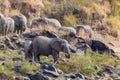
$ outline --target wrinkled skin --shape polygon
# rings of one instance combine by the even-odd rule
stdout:
[[[58,60],[59,56],[59,52],[64,52],[66,57],[69,58],[70,58],[70,52],[69,45],[67,41],[59,38],[48,38],[43,36],[39,36],[35,38],[34,39],[29,47],[28,51],[28,55],[31,55],[33,51],[33,56],[35,61],[40,61],[40,56],[45,55],[43,56],[47,56],[52,55],[54,59],[54,63],[55,62]]]
[[[36,26],[38,27],[40,25],[50,25],[56,28],[60,28],[61,26],[60,22],[56,19],[52,18],[39,17],[41,18],[34,19],[32,22],[31,26],[30,27],[31,29]]]
[[[0,30],[2,33],[2,35],[5,35],[5,29],[4,29],[6,26],[6,22],[5,18],[1,13],[0,16]]]
[[[7,18],[6,19],[6,24],[5,35],[7,35],[9,31],[10,32],[13,34],[15,27],[14,23],[15,25],[15,23],[13,19],[9,17]]]
[[[76,25],[75,28],[77,33],[79,33],[79,30],[84,29],[85,31],[89,36],[89,38],[92,38],[93,34],[93,32],[90,26],[86,25]]]
[[[16,15],[11,17],[15,22],[15,26],[14,33],[17,32],[19,34],[20,33],[21,34],[26,30],[27,26],[27,21],[26,17],[22,14],[18,14],[20,15]]]

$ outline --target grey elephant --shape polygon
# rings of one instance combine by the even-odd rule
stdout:
[[[9,32],[13,33],[14,29],[14,20],[12,18],[8,17],[4,17],[4,15],[0,14],[0,31],[3,33],[1,34],[6,36],[8,33]]]
[[[27,26],[27,18],[22,14],[18,14],[20,15],[15,15],[10,18],[14,19],[15,23],[15,25],[14,34],[16,31],[19,35],[20,32],[20,34],[24,32],[26,30]]]
[[[13,19],[9,17],[7,17],[6,20],[6,28],[3,29],[5,29],[4,32],[5,30],[5,35],[6,35],[10,32],[13,34],[15,27],[15,23]]]
[[[4,15],[0,13],[0,30],[2,33],[2,35],[5,35],[5,31],[4,30],[6,29],[4,29],[6,26],[6,21]]]
[[[58,29],[58,34],[60,37],[66,39],[71,45],[73,43],[76,36],[76,30],[72,27],[66,27],[64,26]]]
[[[78,36],[80,37],[82,37],[78,35],[81,34],[80,31],[81,30],[84,30],[87,35],[88,33],[88,37],[91,38],[93,37],[93,33],[92,28],[88,25],[76,25],[75,28]],[[83,31],[81,31],[81,32],[82,32]]]
[[[47,56],[52,55],[54,59],[54,63],[55,62],[58,60],[59,56],[59,52],[64,52],[66,57],[69,58],[70,58],[70,51],[68,42],[66,40],[58,38],[50,38],[42,36],[37,36],[37,38],[36,36],[29,47],[28,52],[28,53],[26,57],[26,59],[29,59],[30,56],[34,57],[35,62],[36,61],[40,61],[40,56],[45,55],[43,56]],[[32,54],[33,51],[33,56]]]
[[[31,26],[30,27],[31,29],[36,26],[39,27],[40,25],[44,27],[44,28],[46,27],[42,25],[49,25],[53,27],[58,29],[58,28],[62,27],[61,26],[60,22],[56,19],[52,18],[40,17],[41,18],[34,19],[32,22]]]
[[[30,59],[32,55],[28,55],[28,51],[30,44],[31,46],[32,41],[30,40],[25,40],[24,45],[25,58],[25,59],[29,57]]]
[[[62,35],[70,35],[72,37],[76,35],[76,30],[72,27],[68,27],[62,26],[64,27],[61,27],[58,29],[58,33]]]

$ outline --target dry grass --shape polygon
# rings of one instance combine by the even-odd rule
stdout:
[[[64,24],[67,26],[72,26],[76,25],[77,21],[77,19],[74,15],[70,13],[71,14],[64,15],[63,21],[64,19]]]

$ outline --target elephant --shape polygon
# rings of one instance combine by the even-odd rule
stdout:
[[[88,25],[76,25],[74,28],[76,29],[77,35],[80,37],[82,37],[78,35],[81,35],[82,33],[80,32],[83,32],[79,30],[84,30],[85,34],[88,34],[83,36],[84,37],[88,35],[88,38],[92,38],[93,36],[93,32],[90,26]]]
[[[61,26],[60,22],[56,19],[52,18],[41,17],[39,18],[33,19],[33,20],[30,27],[31,29],[36,26],[39,27],[40,26],[44,26],[41,28],[45,29],[45,25],[49,25],[53,27],[51,28],[56,28],[57,29],[61,27]]]
[[[6,26],[6,21],[4,15],[0,13],[0,30],[2,33],[2,35],[5,35],[5,29],[4,29]]]
[[[43,31],[41,35],[44,36],[46,36],[50,38],[59,38],[59,37],[56,33],[44,30]]]
[[[90,40],[92,41],[88,42],[89,47],[90,45],[91,50],[95,52],[98,51],[99,54],[107,53],[108,54],[115,55],[115,54],[114,50],[110,49],[107,45],[102,42],[98,40]]]
[[[75,43],[74,42],[74,40],[76,36],[76,30],[72,27],[68,27],[62,26],[62,27],[58,29],[58,33],[60,37],[65,39],[71,44]]]
[[[77,47],[77,51],[75,52],[80,53],[86,53],[87,48],[89,48],[85,40],[86,39],[84,39],[81,37],[77,37],[77,42],[75,44],[76,49]]]
[[[4,17],[4,15],[0,14],[0,26],[2,34],[2,35],[6,36],[8,33],[9,32],[13,33],[14,29],[14,20],[12,18],[8,17]]]
[[[60,34],[69,35],[72,37],[74,37],[76,34],[76,30],[72,27],[68,27],[62,26],[64,27],[60,27],[58,30],[59,35]]]
[[[7,35],[8,31],[9,32],[13,33],[15,28],[15,23],[13,19],[9,17],[7,17],[6,20],[6,27],[4,31],[5,31],[5,35]]]
[[[115,54],[114,50],[111,49],[106,45],[102,42],[98,40],[91,40],[88,42],[84,40],[86,39],[80,38],[79,37],[78,42],[76,42],[75,46],[79,49],[83,50],[86,54],[86,50],[89,49],[90,49],[90,52],[93,53],[97,52],[97,50],[99,54],[105,54],[103,53],[112,54],[110,55],[115,56]]]
[[[14,33],[17,32],[19,34],[20,33],[21,34],[26,30],[27,26],[27,18],[22,14],[18,14],[20,15],[15,15],[11,17],[15,22],[15,26]]]
[[[64,52],[66,57],[69,58],[70,58],[70,51],[68,42],[66,40],[58,38],[50,38],[42,36],[39,36],[35,37],[30,45],[28,50],[28,54],[27,55],[29,56],[26,56],[26,60],[27,60],[31,57],[34,57],[34,61],[40,61],[40,56],[43,56],[41,55],[46,56],[52,55],[54,60],[54,63],[57,62],[57,61],[59,57],[59,52]],[[32,53],[33,51],[33,55]]]
[[[30,40],[25,40],[24,45],[25,58],[26,60],[27,57],[31,57],[33,55],[27,55],[28,53],[29,46],[31,45],[32,41]]]

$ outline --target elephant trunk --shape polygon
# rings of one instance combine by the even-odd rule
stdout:
[[[27,50],[25,55],[25,59],[28,60],[32,59],[32,55],[33,57],[32,53],[33,47],[32,48],[32,43],[31,43],[28,48],[28,50]]]
[[[71,54],[69,47],[65,48],[64,49],[64,50],[66,58],[70,58],[70,54]]]

